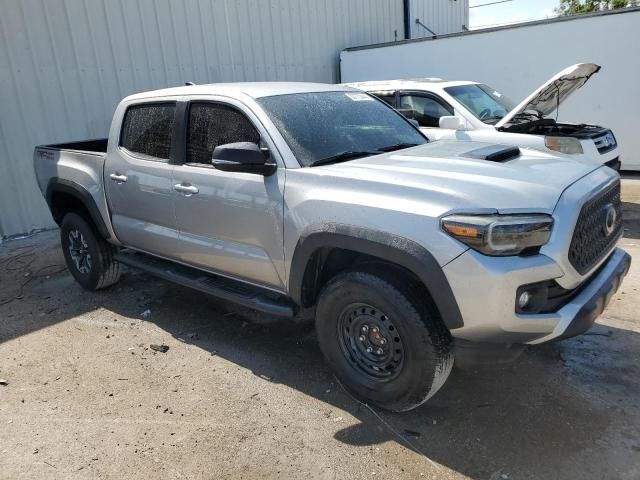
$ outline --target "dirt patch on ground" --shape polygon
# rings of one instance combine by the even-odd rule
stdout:
[[[454,371],[447,385],[427,404],[409,413],[392,414],[368,408],[344,393],[322,361],[312,329],[306,324],[283,324],[143,274],[127,271],[118,285],[99,293],[83,292],[64,269],[56,231],[0,246],[0,377],[8,383],[0,388],[0,478],[247,478],[358,479],[362,478],[513,479],[569,478],[640,479],[640,322],[638,318],[640,275],[640,247],[636,241],[640,220],[630,215],[622,246],[635,257],[631,272],[596,327],[588,335],[526,351],[515,363]],[[637,212],[640,179],[623,186],[625,211]],[[165,353],[152,349],[151,344],[168,346]]]

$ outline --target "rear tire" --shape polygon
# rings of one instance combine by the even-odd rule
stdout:
[[[120,277],[120,264],[112,259],[118,248],[106,242],[96,231],[94,227],[80,215],[76,213],[68,213],[64,217],[60,227],[61,243],[67,267],[75,279],[83,288],[93,291],[108,287],[116,283]]]
[[[356,271],[342,273],[333,278],[321,292],[317,308],[316,325],[320,347],[328,363],[340,381],[356,396],[364,401],[388,410],[397,411],[407,411],[419,406],[433,396],[445,382],[452,368],[454,359],[453,340],[432,305],[417,298],[397,282],[392,283],[374,274]]]

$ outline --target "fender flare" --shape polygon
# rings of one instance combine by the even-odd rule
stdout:
[[[450,329],[461,328],[464,324],[461,313],[450,285],[440,265],[429,251],[412,240],[385,232],[343,224],[328,223],[309,227],[301,235],[297,243],[292,259],[289,278],[289,287],[290,295],[297,304],[302,305],[302,287],[306,268],[313,254],[320,248],[339,248],[370,255],[400,266],[413,273],[425,286],[431,295],[446,326]]]
[[[49,181],[46,189],[45,198],[50,210],[52,211],[52,204],[54,193],[63,193],[74,197],[81,202],[88,212],[99,234],[107,240],[111,237],[94,199],[88,190],[78,183],[56,177],[52,177]]]

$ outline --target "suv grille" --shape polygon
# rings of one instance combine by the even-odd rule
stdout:
[[[614,185],[585,203],[582,208],[577,221],[570,247],[568,257],[571,264],[579,274],[584,275],[609,252],[615,244],[622,229],[622,213],[620,197],[620,184],[618,180]]]
[[[613,149],[617,146],[617,142],[612,132],[608,130],[606,133],[593,139],[597,149],[600,154],[603,154]]]

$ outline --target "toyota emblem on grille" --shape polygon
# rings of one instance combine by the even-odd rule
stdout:
[[[604,206],[605,214],[605,222],[603,227],[603,231],[606,237],[610,236],[614,232],[616,224],[617,217],[617,213],[616,209],[613,204],[610,203]]]

